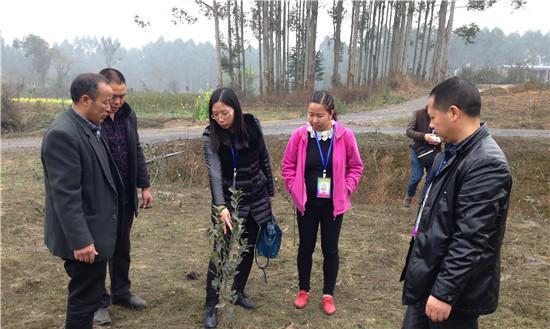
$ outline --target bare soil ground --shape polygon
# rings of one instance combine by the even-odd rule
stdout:
[[[543,85],[526,83],[522,85],[494,85],[478,86],[482,92],[482,120],[488,124],[490,128],[509,129],[523,129],[550,130],[550,88]],[[397,126],[406,127],[410,118],[410,113],[404,113],[400,116],[383,116],[384,112],[378,112],[380,115],[371,119],[359,122],[355,122],[355,125],[362,126],[380,127],[389,126]]]
[[[253,269],[246,291],[261,307],[251,312],[238,308],[234,328],[284,328],[289,329],[312,328],[399,328],[404,308],[400,302],[402,284],[397,282],[406,252],[415,209],[401,209],[400,204],[409,174],[406,137],[366,134],[358,137],[366,170],[359,189],[353,198],[353,208],[345,215],[340,244],[341,266],[335,296],[338,312],[330,317],[325,316],[319,307],[322,283],[322,257],[319,245],[314,256],[311,303],[305,310],[297,310],[291,305],[297,288],[296,253],[293,209],[285,192],[281,191],[280,161],[288,136],[269,136],[268,143],[274,162],[278,192],[274,208],[284,233],[281,256],[270,264],[268,285],[264,284],[258,269]],[[183,150],[185,155],[154,163],[150,168],[156,202],[154,208],[144,212],[135,220],[132,235],[132,270],[133,290],[149,301],[149,307],[141,312],[112,307],[113,328],[201,328],[203,311],[206,266],[211,245],[205,231],[210,226],[209,211],[210,194],[199,139],[158,145],[146,149],[148,158],[168,151]],[[2,152],[2,180],[1,233],[2,241],[1,328],[60,328],[65,315],[67,277],[60,260],[50,255],[43,244],[43,177],[37,149],[31,149],[25,152]],[[550,318],[550,158],[550,139],[498,138],[499,142],[507,154],[514,177],[514,187],[502,256],[501,300],[497,313],[481,318],[481,328],[547,328]],[[198,280],[187,279],[186,274],[199,273]]]
[[[482,92],[483,100],[482,119],[488,123],[491,127],[496,128],[533,129],[550,129],[550,88],[547,86],[525,84],[506,88],[500,87],[486,90]]]

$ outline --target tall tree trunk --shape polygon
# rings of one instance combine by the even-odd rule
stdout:
[[[242,56],[241,62],[242,66],[241,67],[241,89],[243,94],[247,94],[247,77],[246,70],[245,57],[246,53],[244,39],[244,11],[243,0],[241,0],[240,5],[240,20],[241,40],[241,58]]]
[[[291,6],[290,2],[288,3],[287,20],[287,67],[289,66],[292,53],[291,45],[290,41],[291,37],[291,23],[292,23],[291,19],[293,14],[292,13]],[[286,88],[290,93],[291,87],[290,81],[292,74],[289,68],[287,71],[287,84]]]
[[[304,82],[304,63],[305,61],[303,56],[305,47],[305,29],[304,25],[305,9],[305,0],[299,0],[297,6],[297,10],[295,46],[295,58],[294,89],[302,89]]]
[[[222,65],[221,56],[221,42],[220,38],[219,17],[219,6],[217,1],[213,0],[213,7],[212,5],[215,28],[215,36],[216,48],[217,70],[217,87],[223,87]]]
[[[343,17],[343,13],[344,9],[342,0],[334,0],[333,5],[333,17],[334,37],[333,56],[334,60],[333,63],[332,86],[336,87],[340,86],[341,82],[339,72],[339,64],[341,60],[341,26]]]
[[[401,74],[406,74],[408,70],[408,65],[409,59],[408,57],[409,39],[412,28],[412,26],[414,15],[414,5],[415,5],[414,1],[408,1],[408,8],[405,32],[403,46],[403,53],[401,66],[402,70],[401,69]]]
[[[366,1],[361,1],[361,8],[360,21],[358,29],[358,48],[359,46],[357,68],[355,72],[356,78],[354,84],[357,85],[361,85],[363,80],[364,54],[366,51],[367,35],[368,31],[367,27],[368,13],[366,5]]]
[[[401,2],[399,17],[400,18],[399,27],[399,37],[397,41],[397,46],[396,51],[397,51],[395,59],[396,60],[395,67],[395,73],[400,75],[402,71],[402,58],[404,50],[403,49],[405,36],[406,26],[406,18],[407,8],[408,2]]]
[[[264,96],[263,70],[263,58],[262,49],[263,45],[262,41],[263,37],[263,26],[262,28],[263,21],[262,17],[263,11],[263,7],[264,3],[261,1],[256,1],[257,9],[257,15],[258,23],[257,21],[258,29],[258,40],[259,62],[259,70],[258,74],[259,78],[259,86],[260,94]]]
[[[307,62],[307,20],[306,16],[307,8],[307,4],[308,0],[304,0],[302,3],[302,8],[300,24],[301,28],[301,34],[300,57],[300,89],[304,89],[307,78],[307,68],[306,70],[307,65],[306,60]]]
[[[426,1],[426,9],[425,13],[423,29],[422,36],[422,41],[420,54],[419,58],[418,65],[416,72],[416,77],[421,77],[422,67],[424,55],[424,52],[426,48],[426,41],[427,35],[426,35],[428,24],[428,19],[432,1]]]
[[[282,88],[281,84],[282,80],[282,72],[281,57],[282,59],[281,53],[282,49],[281,40],[281,12],[282,8],[281,6],[281,2],[275,2],[274,14],[275,12],[275,25],[274,23],[275,31],[275,57],[274,61],[275,65],[275,88],[278,93],[281,92]]]
[[[364,86],[367,84],[369,72],[370,72],[369,67],[371,62],[372,42],[374,38],[373,31],[373,27],[374,19],[373,15],[374,13],[375,1],[370,1],[368,6],[368,10],[366,14],[365,28],[364,47],[364,54],[363,63],[361,69],[360,85]]]
[[[448,58],[450,41],[452,33],[453,24],[454,18],[454,13],[456,1],[452,0],[451,5],[449,17],[447,24],[444,45],[444,50],[442,66],[439,75],[437,79],[439,81],[443,79],[447,76],[448,70]]]
[[[265,31],[265,36],[264,51],[266,61],[265,70],[266,74],[265,78],[266,84],[266,89],[267,93],[272,93],[274,89],[273,80],[273,36],[272,13],[273,15],[272,6],[272,2],[266,2],[265,7],[264,25]]]
[[[367,62],[365,78],[365,85],[371,84],[374,69],[375,57],[375,51],[377,35],[376,31],[377,27],[377,17],[381,3],[379,2],[373,2],[371,7],[372,11],[371,22],[369,32],[369,41],[367,57]]]
[[[376,82],[378,80],[378,76],[381,65],[381,47],[382,43],[381,43],[384,24],[386,5],[385,1],[379,3],[379,15],[377,32],[376,41],[376,47],[373,64],[373,75],[372,82]]]
[[[274,33],[275,23],[274,14],[275,10],[274,6],[274,2],[269,2],[269,13],[268,17],[269,31],[269,69],[270,87],[269,91],[272,92],[275,90],[275,65],[274,67],[275,51]]]
[[[427,61],[428,55],[430,51],[431,46],[430,41],[431,43],[431,37],[433,25],[433,16],[435,4],[435,0],[431,2],[430,19],[427,39],[426,50],[424,55],[424,59],[422,75],[422,80],[426,80],[427,68]]]
[[[348,54],[348,64],[347,81],[346,85],[348,88],[353,87],[355,78],[354,73],[356,69],[357,34],[358,30],[359,16],[359,9],[360,3],[354,0],[352,7],[352,16],[351,27],[350,40]]]
[[[296,5],[296,13],[295,22],[296,26],[295,33],[294,61],[295,62],[294,69],[294,84],[293,89],[295,90],[301,87],[301,69],[300,71],[301,63],[301,51],[302,41],[301,37],[302,35],[302,28],[301,21],[303,0],[298,0],[298,2]]]
[[[235,47],[234,49],[236,62],[235,69],[236,73],[235,78],[236,84],[235,86],[236,90],[242,90],[241,83],[241,53],[242,51],[241,46],[239,22],[239,14],[238,1],[234,0],[233,10],[233,14],[234,18],[233,18],[235,33]]]
[[[317,23],[318,9],[318,1],[314,0],[306,2],[308,6],[307,25],[307,42],[306,42],[308,51],[307,54],[307,73],[305,86],[307,90],[311,91],[314,89],[315,81],[316,40]]]
[[[440,5],[439,16],[438,28],[435,49],[432,62],[431,80],[437,80],[438,73],[440,69],[442,48],[446,32],[445,28],[446,24],[447,9],[448,1],[442,1]]]
[[[363,84],[368,85],[372,78],[373,52],[374,52],[376,33],[375,33],[377,14],[379,2],[374,1],[370,3],[369,10],[369,18],[367,38],[367,46],[365,54],[365,70],[363,78]]]
[[[228,45],[228,63],[227,61],[228,67],[228,71],[230,78],[230,86],[234,88],[235,84],[235,79],[233,69],[233,59],[232,38],[231,13],[231,1],[229,0],[227,2],[227,24],[228,42],[227,47]]]
[[[382,71],[382,76],[385,77],[387,76],[388,55],[390,47],[390,30],[393,6],[392,5],[392,1],[388,1],[386,12],[386,19],[384,25],[384,47]]]
[[[417,51],[419,41],[421,18],[423,6],[424,1],[421,1],[418,7],[418,20],[416,34],[415,40],[415,44],[413,60],[412,67],[410,72],[414,75],[415,67],[416,67]]]
[[[392,75],[396,72],[397,56],[399,45],[399,41],[400,33],[399,35],[400,26],[401,18],[400,20],[401,9],[402,3],[398,1],[396,3],[395,1],[394,17],[392,29],[391,43],[390,66],[389,71]]]
[[[263,46],[263,71],[264,81],[263,85],[264,89],[264,95],[271,92],[270,66],[270,35],[269,18],[270,20],[269,12],[270,2],[262,2],[262,14]]]
[[[288,8],[287,6],[288,2],[285,0],[283,1],[282,24],[282,88],[284,92],[288,92],[287,85],[287,40],[286,42],[287,36],[287,12]]]
[[[304,82],[302,88],[306,89],[308,88],[309,78],[308,80],[309,74],[310,58],[309,54],[311,50],[310,48],[309,35],[309,29],[310,21],[309,23],[311,12],[310,14],[311,9],[310,2],[306,0],[305,5],[304,26],[305,36],[304,43],[305,47],[304,54],[304,67],[303,74],[302,78]]]
[[[278,21],[277,25],[278,33],[278,60],[277,58],[279,75],[278,87],[278,91],[281,92],[284,90],[284,8],[283,3],[278,3]]]
[[[291,19],[290,21],[291,13],[291,6],[290,2],[286,1],[287,5],[287,9],[286,30],[286,53],[285,58],[286,56],[285,65],[285,89],[288,93],[290,90],[290,77],[289,62],[291,53],[290,44],[290,30]]]

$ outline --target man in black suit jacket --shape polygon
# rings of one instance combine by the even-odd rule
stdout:
[[[94,316],[94,322],[101,325],[110,323],[111,319],[107,308],[111,302],[123,306],[138,309],[146,308],[147,302],[137,295],[131,292],[131,283],[129,276],[131,246],[130,241],[130,233],[134,217],[138,215],[138,205],[137,188],[141,189],[142,202],[141,207],[146,209],[151,207],[153,200],[150,190],[149,178],[146,165],[137,130],[137,116],[125,99],[127,90],[125,78],[120,71],[112,68],[106,68],[99,73],[108,80],[113,91],[113,96],[111,100],[109,114],[102,124],[102,131],[118,169],[123,183],[123,192],[120,197],[121,201],[120,218],[118,227],[117,242],[114,254],[109,263],[109,271],[111,282],[110,296],[104,287],[102,302]]]
[[[43,138],[41,153],[41,158],[44,170],[45,190],[45,243],[53,255],[60,257],[65,261],[64,266],[69,276],[66,329],[91,329],[93,324],[93,314],[101,299],[101,288],[104,284],[106,273],[106,263],[115,250],[118,216],[118,190],[121,185],[120,178],[106,144],[102,138],[99,125],[107,115],[112,97],[112,90],[105,78],[96,74],[81,74],[75,78],[71,85],[71,96],[73,104],[53,121]]]

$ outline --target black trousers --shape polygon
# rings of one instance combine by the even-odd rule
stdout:
[[[312,265],[312,257],[316,243],[319,224],[321,228],[321,246],[324,258],[323,263],[323,270],[324,278],[323,293],[333,295],[339,268],[339,262],[338,243],[343,217],[343,215],[339,215],[334,218],[332,207],[321,207],[307,206],[303,216],[297,210],[297,217],[299,233],[299,246],[297,258],[297,264],[299,276],[299,284],[300,290],[310,291],[310,281]]]
[[[129,278],[131,244],[130,241],[130,233],[134,217],[134,212],[130,203],[125,203],[122,209],[121,215],[119,218],[117,232],[117,239],[114,252],[112,257],[108,262],[110,279],[111,281],[110,290],[111,294],[108,293],[105,287],[102,287],[102,299],[100,307],[105,308],[109,306],[111,302],[124,301],[130,297],[131,282]]]
[[[253,264],[255,252],[255,246],[259,229],[259,227],[253,218],[250,215],[245,221],[245,231],[242,236],[242,239],[246,238],[248,242],[247,252],[244,254],[241,262],[237,268],[238,274],[235,276],[232,288],[238,292],[244,292],[245,287]],[[206,283],[206,305],[211,306],[217,305],[219,301],[219,297],[216,289],[213,289],[212,282],[216,276],[216,269],[214,263],[209,262]],[[224,238],[229,239],[230,237],[230,231]]]
[[[426,301],[424,301],[408,306],[403,320],[402,329],[478,329],[478,315],[468,314],[457,312],[452,310],[450,316],[446,321],[435,323],[430,320],[425,313]]]
[[[67,310],[65,326],[66,329],[92,329],[93,325],[93,313],[97,309],[102,297],[102,289],[105,285],[106,269],[106,261],[96,262],[92,264],[88,264],[78,261],[65,259],[64,267],[70,279],[68,286],[68,293]]]

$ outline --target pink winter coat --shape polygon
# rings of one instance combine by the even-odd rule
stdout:
[[[332,215],[336,216],[344,213],[351,207],[350,196],[356,189],[361,178],[363,170],[363,166],[356,141],[353,132],[337,122],[334,125],[334,135],[332,160],[333,200],[334,210]],[[305,206],[307,199],[307,193],[305,183],[305,169],[306,153],[309,133],[306,124],[293,132],[287,145],[282,163],[282,175],[285,185],[286,190],[290,193],[295,205],[302,215],[305,213]]]

